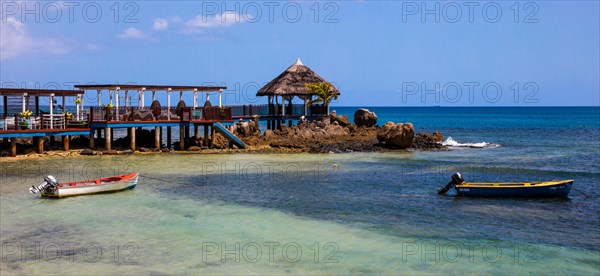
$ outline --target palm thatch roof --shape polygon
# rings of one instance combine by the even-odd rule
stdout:
[[[306,88],[305,84],[327,82],[327,81],[306,66],[298,59],[297,59],[296,63],[289,67],[282,73],[259,90],[256,95],[259,96],[271,96],[275,95],[280,96],[304,96],[313,94],[310,90]],[[335,86],[331,85],[332,92],[339,95],[339,91]]]

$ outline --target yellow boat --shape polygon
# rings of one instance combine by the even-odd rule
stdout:
[[[567,197],[575,180],[556,180],[540,182],[465,182],[461,175],[457,172],[452,176],[452,180],[446,185],[438,189],[438,194],[445,194],[450,188],[454,187],[458,196],[489,197]]]

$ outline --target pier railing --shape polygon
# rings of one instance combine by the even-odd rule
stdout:
[[[304,104],[285,105],[285,112],[283,105],[270,104],[266,105],[246,105],[226,106],[220,107],[216,106],[204,107],[184,107],[179,110],[175,107],[162,107],[154,109],[147,107],[94,107],[90,107],[90,118],[91,122],[115,122],[138,121],[178,121],[182,122],[197,121],[211,121],[215,122],[230,121],[236,118],[249,118],[256,115],[270,117],[284,116],[289,117],[299,117],[304,115],[311,116],[321,116],[326,114],[327,110],[326,106],[319,105],[307,106],[305,111]]]
[[[91,107],[90,112],[91,122],[116,122],[139,121],[179,121],[183,122],[196,121],[228,121],[232,120],[231,111],[232,113],[232,107],[184,107],[179,110],[175,107],[164,107],[153,109],[149,107],[118,107]]]
[[[27,117],[16,114],[7,114],[4,116],[0,116],[0,131],[18,131],[41,130],[56,130],[72,128],[88,128],[89,123],[87,114],[80,114],[79,118],[86,118],[86,120],[76,120],[74,116],[60,113],[58,114],[35,114]]]

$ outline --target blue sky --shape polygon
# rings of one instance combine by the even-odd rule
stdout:
[[[256,99],[253,94],[264,84],[282,72],[299,57],[303,63],[340,88],[342,95],[335,105],[390,106],[493,106],[600,105],[600,8],[597,1],[483,2],[404,1],[280,2],[225,1],[57,2],[6,1],[2,0],[0,71],[2,86],[72,88],[72,83],[128,83],[151,84],[216,84],[229,86],[225,96],[225,103],[264,103],[267,99]]]

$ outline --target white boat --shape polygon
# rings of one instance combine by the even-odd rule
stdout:
[[[47,176],[44,178],[45,182],[37,187],[33,186],[29,189],[31,193],[35,194],[39,192],[44,197],[52,197],[56,198],[81,195],[87,195],[101,193],[114,192],[126,190],[135,188],[137,184],[139,173],[134,173],[117,176],[101,178],[96,179],[71,182],[63,182],[59,183],[53,176]]]

